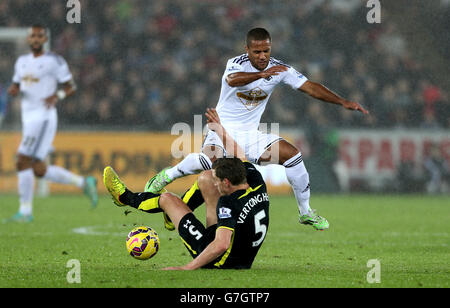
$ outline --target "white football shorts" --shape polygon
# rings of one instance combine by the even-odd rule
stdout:
[[[57,116],[42,120],[38,120],[24,121],[22,124],[22,138],[21,142],[17,151],[20,154],[31,157],[35,159],[41,160],[45,160],[45,159],[52,149],[52,146],[56,132],[57,128]]]
[[[244,151],[247,159],[250,162],[256,164],[264,152],[274,144],[284,139],[277,135],[264,133],[258,130],[252,130],[250,131],[227,131]],[[221,148],[224,152],[225,157],[231,153],[227,153],[224,146],[222,141],[218,135],[213,131],[209,130],[205,137],[202,147],[202,151],[205,146],[217,146]]]

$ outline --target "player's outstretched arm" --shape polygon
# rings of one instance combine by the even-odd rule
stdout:
[[[358,103],[349,101],[339,96],[324,86],[318,83],[313,82],[308,80],[299,88],[299,90],[315,98],[323,101],[340,105],[347,109],[352,110],[356,110],[361,112],[364,114],[370,113],[365,109]]]
[[[237,144],[233,138],[226,132],[225,128],[221,125],[219,116],[215,108],[208,108],[205,114],[207,118],[208,127],[212,130],[216,132],[221,139],[224,145],[225,149],[227,153],[242,160],[245,160],[245,154],[241,147]]]
[[[216,231],[215,239],[194,259],[189,263],[183,266],[177,267],[168,267],[162,270],[194,270],[202,267],[217,259],[219,257],[230,247],[233,231],[229,229],[225,228],[218,228]]]
[[[242,72],[232,73],[226,77],[226,81],[230,87],[237,87],[246,85],[252,82],[262,78],[266,78],[270,76],[277,75],[282,72],[286,71],[288,68],[282,65],[273,66],[266,70],[257,72]]]

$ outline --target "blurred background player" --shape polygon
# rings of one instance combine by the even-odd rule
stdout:
[[[430,148],[429,153],[425,156],[423,164],[426,172],[426,191],[433,194],[440,193],[444,193],[448,192],[450,180],[450,166],[445,158],[444,158],[438,145],[433,143]]]
[[[283,83],[312,97],[330,103],[340,105],[346,109],[359,111],[365,114],[369,113],[356,102],[349,101],[340,97],[322,85],[308,80],[305,76],[290,66],[270,56],[272,43],[270,34],[264,28],[254,28],[247,33],[246,40],[246,53],[242,55],[229,59],[223,76],[219,101],[216,108],[223,126],[239,145],[244,149],[247,159],[253,164],[279,164],[284,166],[287,178],[293,189],[297,202],[300,215],[299,220],[301,224],[311,225],[318,230],[323,230],[329,228],[329,223],[325,218],[318,215],[310,207],[310,185],[309,176],[304,164],[301,152],[293,145],[277,135],[265,133],[258,130],[259,124],[267,103],[276,85]],[[165,169],[148,181],[145,191],[156,193],[160,191],[167,185],[178,178],[210,169],[212,163],[216,158],[227,155],[222,142],[215,132],[209,131],[206,136],[203,144],[202,153],[196,153],[190,154],[182,161],[174,167]]]
[[[21,94],[22,139],[17,152],[17,161],[18,189],[20,204],[19,212],[6,221],[30,222],[33,218],[32,213],[32,206],[34,191],[35,177],[41,177],[51,182],[75,185],[84,190],[84,192],[90,199],[92,207],[96,207],[98,201],[96,179],[91,176],[84,177],[73,173],[63,168],[52,165],[47,166],[45,159],[51,149],[57,128],[57,117],[56,104],[60,101],[74,93],[76,88],[72,75],[66,62],[62,57],[54,53],[44,51],[43,45],[48,40],[46,29],[43,25],[33,25],[29,30],[28,43],[32,52],[21,56],[15,62],[13,83],[8,90],[8,95],[15,96]],[[58,84],[63,84],[63,89],[57,90]]]

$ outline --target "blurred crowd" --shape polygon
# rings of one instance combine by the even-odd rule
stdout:
[[[381,24],[369,24],[366,20],[367,9],[364,1],[327,1],[323,0],[293,1],[266,1],[232,0],[228,1],[138,0],[81,1],[81,24],[69,24],[66,20],[67,9],[65,1],[1,0],[0,5],[0,27],[26,27],[33,23],[42,23],[51,30],[51,48],[67,60],[79,89],[76,95],[59,105],[60,125],[84,125],[123,126],[154,130],[168,130],[176,122],[193,123],[193,114],[202,114],[207,106],[215,106],[218,100],[222,76],[227,59],[244,53],[246,31],[257,26],[267,28],[272,36],[272,56],[292,66],[312,80],[322,83],[347,99],[359,102],[371,112],[369,117],[331,105],[318,103],[312,99],[285,86],[275,90],[263,118],[264,122],[279,122],[283,128],[305,128],[313,122],[340,128],[366,127],[373,128],[411,127],[430,128],[450,128],[449,98],[444,85],[425,62],[413,56],[412,48],[399,30],[394,18],[384,15]],[[0,62],[0,92],[10,82],[14,60],[17,56],[12,48],[4,48]],[[5,122],[15,108],[8,106]]]

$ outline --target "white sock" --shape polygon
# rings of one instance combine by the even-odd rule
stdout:
[[[19,171],[17,172],[18,178],[18,189],[20,205],[19,212],[24,215],[32,215],[32,205],[34,190],[34,185],[35,179],[33,170],[30,168],[25,170]]]
[[[305,167],[302,157],[301,152],[284,163],[287,178],[293,189],[297,202],[300,214],[301,215],[307,214],[310,210],[309,199],[310,201],[310,190],[309,175]]]
[[[56,183],[65,184],[69,184],[74,185],[80,188],[83,188],[84,184],[84,177],[73,173],[68,170],[58,166],[52,165],[51,165],[47,167],[46,175],[45,173],[44,177],[45,179]]]
[[[166,170],[167,176],[172,180],[185,176],[189,175],[196,174],[202,171],[211,169],[212,163],[210,159],[205,154],[201,153],[191,153],[185,157],[182,161],[175,166],[171,168]]]

